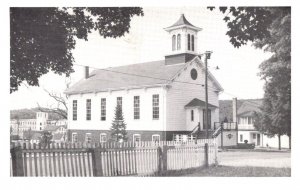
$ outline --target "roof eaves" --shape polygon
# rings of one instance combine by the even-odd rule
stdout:
[[[184,28],[184,27],[197,31],[202,31],[203,29],[198,27],[184,24],[180,25],[172,26],[164,28],[165,31],[170,32],[168,31],[176,29],[180,28]]]
[[[169,84],[167,83],[169,82],[164,82],[166,83],[160,83],[149,85],[130,86],[126,87],[114,88],[107,88],[99,90],[92,90],[80,91],[76,91],[68,92],[67,95],[83,94],[94,93],[105,92],[118,91],[134,89],[148,88],[159,87],[163,87]]]

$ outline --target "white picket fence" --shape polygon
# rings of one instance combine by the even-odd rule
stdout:
[[[130,142],[118,143],[97,143],[93,144],[79,143],[59,143],[52,144],[47,147],[43,147],[38,144],[33,144],[25,143],[12,145],[11,150],[12,164],[11,168],[13,176],[104,176],[122,176],[135,175],[139,176],[158,175],[163,172],[171,170],[179,170],[204,166],[207,164],[209,165],[216,164],[218,155],[216,139],[201,139],[201,140],[186,142],[163,141],[157,142],[138,142],[134,143]],[[205,144],[207,144],[207,150],[205,150]]]

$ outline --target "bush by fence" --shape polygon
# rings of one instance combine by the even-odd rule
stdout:
[[[142,142],[134,143],[130,142],[120,143],[98,143],[94,144],[80,143],[57,143],[44,147],[39,144],[19,143],[11,145],[11,176],[103,176],[127,176],[131,175],[138,176],[161,175],[167,171],[174,170],[179,170],[211,165],[217,163],[217,143],[215,139],[203,139],[195,141],[181,143],[173,141],[147,142]]]

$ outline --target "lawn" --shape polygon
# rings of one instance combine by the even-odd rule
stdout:
[[[219,166],[207,168],[198,169],[190,172],[187,174],[181,175],[179,176],[196,177],[290,177],[291,175],[291,168],[282,168],[264,167],[260,167],[244,166],[246,167],[225,166],[219,165]]]

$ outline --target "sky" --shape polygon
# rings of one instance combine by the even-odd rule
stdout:
[[[268,58],[271,55],[255,48],[249,44],[237,49],[229,42],[229,38],[226,34],[227,28],[226,24],[223,20],[223,15],[216,10],[212,11],[208,10],[204,7],[145,7],[143,17],[132,17],[130,32],[124,36],[116,39],[112,38],[103,39],[96,31],[89,35],[88,41],[78,40],[73,53],[75,64],[84,65],[99,68],[104,68],[158,60],[163,60],[165,55],[170,52],[171,44],[170,36],[163,28],[170,26],[178,20],[181,14],[184,14],[188,21],[194,25],[203,29],[202,31],[198,32],[198,52],[202,53],[208,50],[213,51],[211,58],[208,62],[209,69],[224,89],[224,92],[220,94],[220,99],[231,99],[236,96],[239,99],[254,99],[263,97],[263,82],[258,75],[259,71],[259,64]],[[83,77],[83,67],[74,65],[75,72],[68,78],[57,75],[51,72],[41,77],[39,87],[30,87],[23,84],[17,92],[10,94],[10,109],[32,108],[38,105],[48,107],[55,106],[53,101],[49,97],[44,89],[48,91],[63,94],[67,84],[71,85],[75,83]],[[214,69],[217,65],[220,69],[218,70]]]

